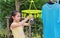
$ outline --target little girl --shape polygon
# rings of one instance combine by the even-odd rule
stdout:
[[[17,11],[13,11],[10,18],[10,28],[14,37],[15,38],[25,38],[25,35],[23,30],[24,26],[29,26],[30,24],[30,22],[26,23],[27,19],[28,20],[32,18],[30,17],[29,16],[24,19],[25,20],[20,21],[21,19],[21,13],[20,13]]]

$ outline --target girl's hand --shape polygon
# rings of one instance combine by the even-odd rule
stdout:
[[[31,15],[29,15],[28,18],[31,19],[34,17]]]

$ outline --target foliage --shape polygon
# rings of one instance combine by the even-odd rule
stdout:
[[[15,10],[15,0],[0,0],[0,22],[1,23],[0,26],[2,26],[2,28],[6,28],[7,25],[6,25],[6,18],[4,17],[9,16],[11,14],[11,11]],[[36,20],[36,29],[35,28],[33,24],[31,28],[32,28],[32,32],[33,32],[32,34],[33,34],[35,35],[38,36],[37,38],[39,38],[39,36],[38,35],[40,34],[41,38],[43,33],[42,34],[43,26],[42,26],[42,21],[41,18],[39,17],[35,19]],[[30,3],[31,0],[21,0],[19,1],[20,2],[20,11],[24,10],[29,9]],[[48,0],[34,0],[34,3],[35,3],[36,7],[38,10],[41,10],[44,3],[46,3]],[[34,9],[32,4],[32,9]],[[35,30],[36,30],[36,34],[34,34],[35,33]],[[5,35],[2,32],[3,36]],[[40,20],[38,21],[38,20]],[[34,36],[33,37],[34,38]],[[1,31],[1,30],[0,30]],[[37,35],[36,34],[37,34]]]

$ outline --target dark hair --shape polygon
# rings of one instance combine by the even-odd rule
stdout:
[[[15,11],[12,11],[9,21],[9,28],[11,24],[12,24],[13,20],[12,16],[15,16],[18,11],[21,15],[21,13],[19,11],[13,10]]]

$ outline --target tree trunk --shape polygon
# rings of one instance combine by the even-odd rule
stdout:
[[[15,2],[16,10],[19,11],[20,6],[19,1],[20,0],[15,0]]]
[[[9,30],[9,17],[6,17],[7,21],[7,38],[9,38],[10,35]]]

